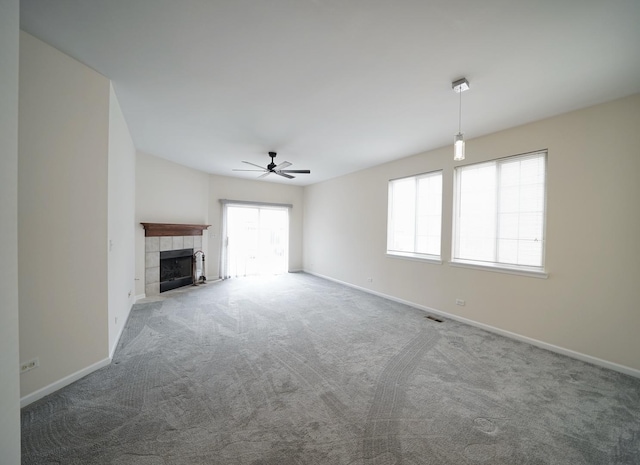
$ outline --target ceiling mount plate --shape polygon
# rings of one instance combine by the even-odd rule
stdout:
[[[466,78],[462,78],[453,82],[452,83],[452,87],[455,93],[460,93],[470,89],[469,84],[469,83]]]

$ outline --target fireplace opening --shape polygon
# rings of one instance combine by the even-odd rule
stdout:
[[[182,249],[178,250],[164,251],[160,252],[160,291],[161,293],[166,291],[193,284],[193,279],[192,270],[193,264],[192,260],[194,249]]]

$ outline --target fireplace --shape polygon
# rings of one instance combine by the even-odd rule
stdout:
[[[203,267],[205,242],[202,234],[210,225],[185,224],[148,223],[141,223],[144,228],[145,236],[145,297],[156,296],[161,292],[193,284],[193,263],[192,258],[195,254],[201,258],[200,267]],[[199,281],[205,282],[204,270],[201,270],[196,277]],[[168,259],[163,261],[165,266],[161,266],[161,259]],[[165,255],[165,252],[172,252],[172,254]],[[161,269],[164,269],[161,277]]]
[[[164,292],[173,289],[193,284],[192,268],[194,249],[180,249],[160,252],[160,292]]]

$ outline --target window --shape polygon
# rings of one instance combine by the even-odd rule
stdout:
[[[388,223],[387,254],[409,257],[440,260],[441,250],[442,175],[442,171],[436,171],[415,176],[389,181]]]
[[[453,262],[504,268],[526,272],[541,273],[544,268],[544,249],[546,152],[538,152],[472,165],[463,166],[455,168],[456,202],[453,254]]]

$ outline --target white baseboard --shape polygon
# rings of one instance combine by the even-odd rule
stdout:
[[[142,299],[146,298],[146,294],[142,293],[144,294],[137,295],[136,294],[135,299],[134,303]]]
[[[110,350],[109,357],[110,360],[112,360],[119,343],[121,337],[123,333],[126,323],[120,327],[119,332],[117,336],[113,346]]]
[[[127,316],[124,322],[124,324],[122,324],[120,328],[114,344],[110,351],[109,355],[109,359],[112,360],[121,338],[130,316],[132,308],[132,306],[130,306],[128,312],[127,311]]]
[[[102,360],[66,377],[32,393],[20,399],[20,408],[24,407],[74,382],[103,367],[110,365],[129,318],[131,313],[131,307],[130,307],[125,322],[121,326],[113,347],[110,350],[109,358]]]
[[[557,353],[576,359],[635,377],[640,378],[640,370],[605,360],[551,344],[535,339],[475,321],[439,310],[408,301],[389,295],[382,293],[310,271],[303,271],[306,273],[356,289],[393,301],[400,303],[428,312],[433,313],[454,320],[494,333],[523,342]]]
[[[82,369],[55,382],[21,398],[20,401],[20,407],[22,408],[56,391],[82,378],[99,369],[109,365],[111,362],[111,358],[107,358]]]

